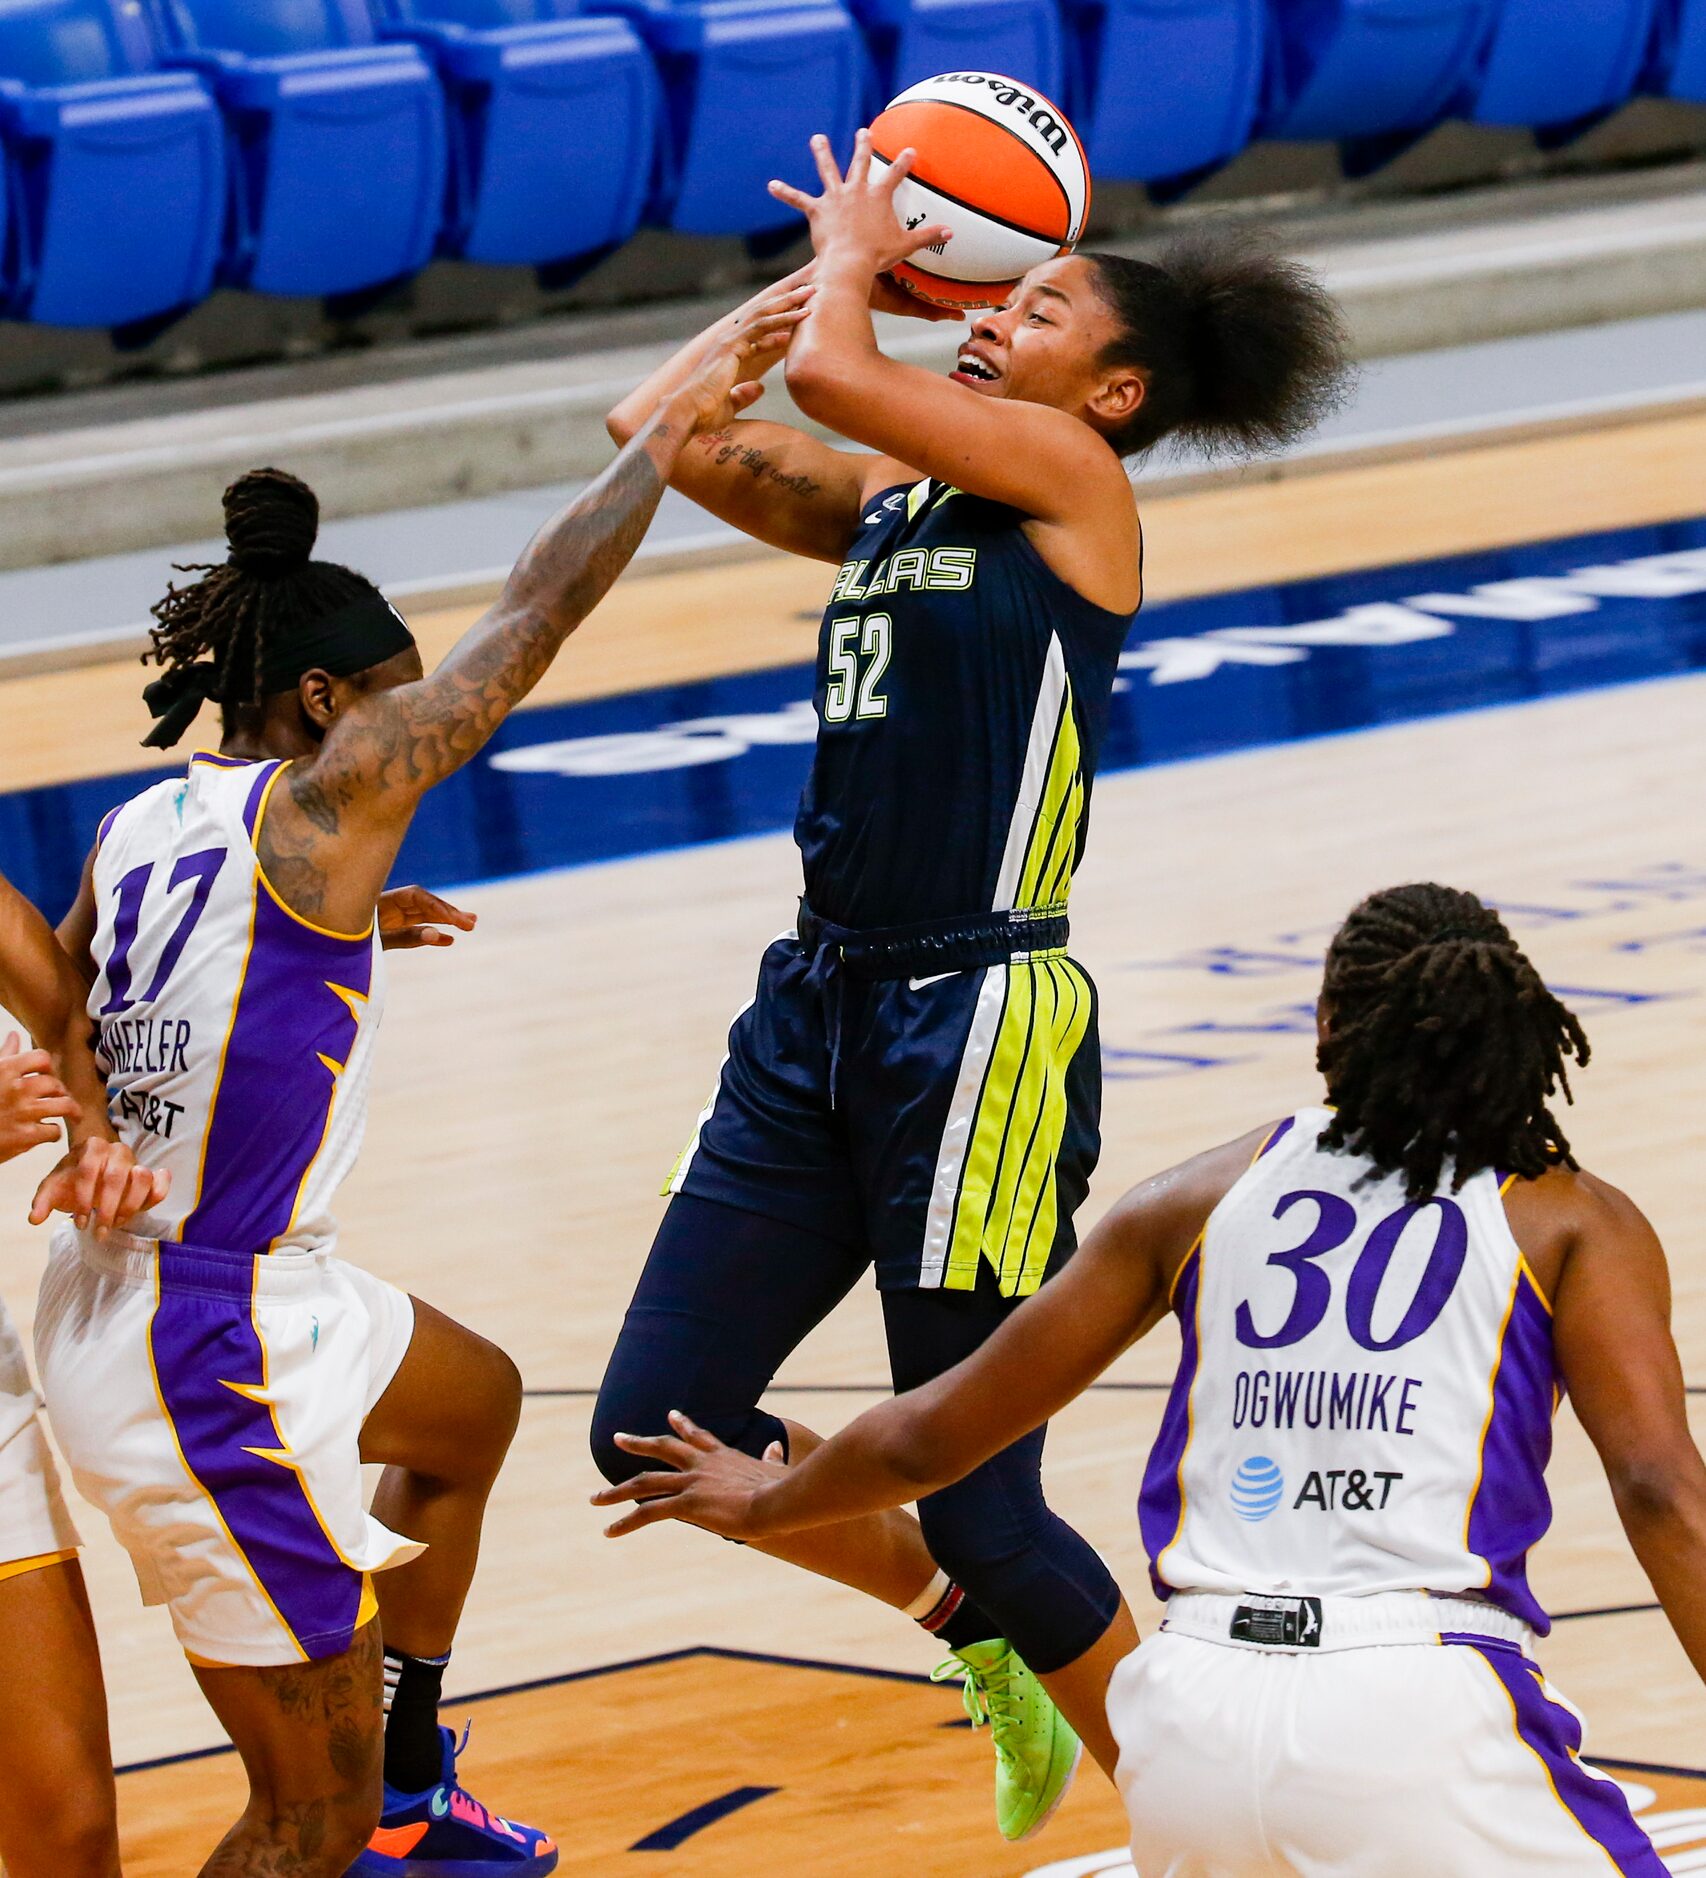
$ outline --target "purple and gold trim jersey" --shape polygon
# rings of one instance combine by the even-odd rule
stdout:
[[[1220,1202],[1178,1276],[1173,1299],[1183,1332],[1180,1363],[1143,1485],[1139,1517],[1156,1590],[1332,1596],[1413,1590],[1479,1595],[1544,1632],[1550,1627],[1526,1580],[1527,1556],[1551,1523],[1545,1479],[1558,1394],[1549,1307],[1506,1222],[1499,1175],[1487,1171],[1414,1205],[1397,1177],[1381,1178],[1367,1160],[1319,1147],[1329,1114],[1314,1108],[1279,1124],[1252,1165]]]
[[[260,867],[255,838],[270,793],[286,765],[198,754],[184,776],[158,783],[113,811],[102,825],[94,867],[96,979],[88,1001],[116,1128],[143,1165],[172,1172],[167,1201],[135,1223],[137,1233],[233,1253],[329,1249],[335,1238],[332,1197],[356,1158],[364,1128],[367,1084],[383,995],[376,930],[344,935],[317,925],[287,908]]]

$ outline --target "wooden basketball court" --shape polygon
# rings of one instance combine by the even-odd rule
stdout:
[[[887,1872],[895,1878],[1100,1877],[1120,1872],[1121,1811],[1093,1771],[1035,1845],[1005,1849],[993,1830],[987,1745],[964,1728],[955,1692],[927,1685],[928,1640],[893,1613],[742,1550],[672,1526],[614,1545],[601,1537],[585,1440],[591,1400],[662,1203],[656,1191],[701,1105],[764,943],[790,921],[798,872],[789,840],[771,835],[476,888],[480,931],[448,954],[396,958],[365,1159],[345,1191],[343,1250],[506,1344],[531,1388],[449,1679],[455,1718],[473,1720],[469,1784],[500,1809],[555,1831],[566,1872],[706,1877]],[[1585,1162],[1635,1194],[1670,1245],[1684,1365],[1706,1387],[1706,1162],[1700,1039],[1706,1032],[1706,678],[1681,677],[1112,776],[1098,786],[1090,855],[1074,893],[1074,949],[1101,985],[1108,1076],[1103,1159],[1090,1216],[1139,1176],[1314,1098],[1309,1007],[1326,935],[1355,897],[1403,878],[1437,876],[1499,900],[1544,970],[1582,1012],[1596,1048],[1570,1131]],[[1706,483],[1706,418],[1679,418],[1171,499],[1146,514],[1153,594],[1165,598],[1694,514]],[[1562,1618],[1544,1654],[1548,1674],[1588,1713],[1590,1746],[1650,1793],[1675,1872],[1706,1871],[1706,1701],[1624,1544],[1591,1453],[1566,1408],[1559,1422],[1555,1530],[1537,1557],[1536,1589]],[[218,1740],[162,1614],[141,1611],[127,1564],[92,1515],[84,1527],[121,1764],[153,1763],[120,1781],[129,1873],[189,1873],[238,1801],[230,1756],[172,1761]],[[805,659],[829,570],[775,558],[626,581],[549,679],[551,698],[596,695]],[[1150,1627],[1133,1503],[1175,1349],[1160,1333],[1061,1418],[1049,1447],[1050,1495],[1108,1557]],[[7,727],[0,790],[136,768],[139,672],[127,664],[0,685]],[[833,1429],[887,1388],[878,1311],[862,1290],[788,1364],[774,1398],[791,1416]],[[19,1221],[36,1168],[0,1170],[0,1285],[27,1329],[43,1246]],[[435,650],[466,615],[420,620]]]

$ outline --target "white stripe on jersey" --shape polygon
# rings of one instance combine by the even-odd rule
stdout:
[[[1315,1108],[1286,1122],[1215,1210],[1175,1289],[1184,1337],[1180,1366],[1144,1483],[1140,1517],[1157,1589],[1331,1596],[1409,1589],[1478,1593],[1544,1631],[1547,1622],[1526,1583],[1526,1556],[1551,1521],[1544,1478],[1557,1395],[1549,1310],[1507,1225],[1497,1175],[1488,1171],[1411,1207],[1399,1177],[1376,1178],[1369,1162],[1318,1147],[1329,1113]]]

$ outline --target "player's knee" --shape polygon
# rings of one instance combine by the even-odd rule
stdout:
[[[117,1878],[119,1867],[117,1831],[109,1784],[104,1791],[91,1791],[81,1783],[67,1783],[64,1789],[56,1791],[50,1804],[34,1817],[31,1825],[32,1859],[39,1862],[22,1869],[78,1875],[82,1878]]]
[[[461,1430],[458,1445],[471,1473],[494,1474],[504,1461],[518,1426],[524,1395],[523,1378],[513,1359],[499,1347],[481,1338],[458,1379]]]

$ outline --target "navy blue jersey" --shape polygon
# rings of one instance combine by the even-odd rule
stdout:
[[[1133,616],[1096,607],[1051,570],[1025,534],[1020,510],[928,480],[872,496],[823,616],[814,692],[819,728],[814,763],[795,822],[809,904],[822,918],[852,927],[886,927],[988,912],[1062,906],[1084,844],[1090,792],[1118,660]]]

